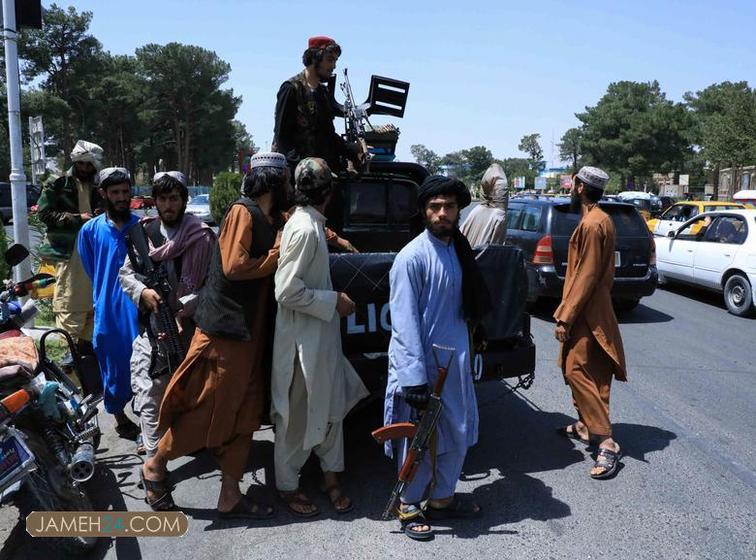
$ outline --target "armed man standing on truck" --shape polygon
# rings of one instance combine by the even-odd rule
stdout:
[[[134,394],[133,409],[139,416],[142,431],[144,454],[154,456],[161,434],[158,430],[159,409],[167,383],[184,358],[182,350],[188,347],[195,330],[193,315],[197,306],[200,289],[204,284],[216,238],[211,228],[193,215],[185,213],[188,197],[185,174],[177,171],[159,172],[153,178],[152,197],[155,201],[159,217],[146,218],[131,228],[128,234],[129,254],[119,272],[120,283],[124,291],[139,309],[139,336],[133,341],[131,363],[131,386]],[[181,323],[181,333],[173,332],[159,321],[160,305],[167,305],[170,312],[166,318]],[[161,293],[148,276],[156,277],[161,266],[168,293]],[[179,334],[176,341],[163,341],[169,334]],[[139,241],[147,255],[139,254]],[[181,349],[172,353],[171,348]]]
[[[90,220],[100,208],[102,200],[97,189],[96,176],[102,166],[103,150],[99,145],[79,139],[70,155],[73,164],[67,173],[43,189],[38,204],[38,215],[47,228],[45,241],[38,252],[45,260],[56,263],[56,281],[53,298],[53,310],[57,327],[68,332],[76,342],[81,359],[81,369],[77,372],[85,394],[98,394],[103,391],[99,368],[92,344],[94,317],[91,281],[84,270],[76,245],[76,238],[83,224]]]
[[[598,445],[597,459],[590,473],[591,478],[601,479],[613,476],[617,469],[620,456],[620,446],[612,439],[612,426],[609,419],[610,388],[613,376],[620,381],[626,381],[626,368],[622,340],[612,304],[611,291],[614,280],[615,258],[615,228],[611,219],[598,205],[609,177],[603,170],[593,167],[583,167],[573,179],[571,195],[571,212],[581,213],[581,221],[569,240],[568,263],[561,304],[553,315],[557,322],[555,337],[561,344],[559,360],[566,382],[570,387],[578,418],[575,423],[557,430],[562,436],[588,444],[594,439]]]
[[[420,465],[414,478],[406,487],[400,497],[399,516],[403,532],[412,539],[427,540],[434,534],[427,520],[474,517],[481,514],[480,506],[454,493],[468,449],[478,440],[478,413],[471,368],[470,326],[478,323],[490,305],[488,293],[469,244],[458,228],[460,210],[470,204],[471,197],[467,187],[460,180],[433,175],[424,181],[418,191],[418,209],[426,228],[398,253],[390,272],[391,340],[389,346],[389,372],[385,398],[384,423],[408,422],[428,405],[431,387],[437,382],[438,372],[432,348],[434,344],[454,348],[454,358],[450,365],[441,397],[443,407],[431,448]],[[393,446],[387,441],[387,454],[396,454],[401,468],[408,452],[407,445]],[[428,498],[425,513],[420,504]]]
[[[293,178],[296,165],[305,157],[318,157],[325,160],[330,170],[336,173],[344,169],[342,158],[350,159],[358,170],[367,159],[357,143],[349,143],[336,133],[333,121],[334,117],[343,115],[343,108],[337,104],[333,95],[324,84],[332,76],[342,49],[333,39],[323,36],[310,37],[302,59],[305,69],[282,84],[278,92],[275,113],[274,137],[272,150],[285,154]]]

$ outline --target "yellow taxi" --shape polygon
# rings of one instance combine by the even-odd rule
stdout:
[[[669,231],[677,230],[683,223],[703,212],[720,211],[746,208],[743,204],[734,202],[712,201],[681,201],[668,208],[659,218],[655,218],[647,221],[647,225],[650,231],[655,235],[662,236],[666,236]],[[691,232],[693,235],[697,232]]]

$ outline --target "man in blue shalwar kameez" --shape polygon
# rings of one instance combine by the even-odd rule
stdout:
[[[130,211],[131,189],[131,180],[128,170],[121,168],[106,168],[99,173],[99,185],[106,204],[106,212],[88,222],[81,228],[78,238],[78,249],[84,269],[92,281],[94,308],[94,330],[93,345],[99,362],[104,388],[104,405],[107,412],[114,415],[117,424],[116,431],[122,438],[135,439],[139,434],[139,428],[124,414],[124,408],[132,398],[130,379],[130,362],[132,343],[138,334],[137,309],[120,287],[118,272],[128,253],[124,237],[130,226],[140,219]]]
[[[433,175],[424,181],[418,192],[418,206],[425,225],[425,230],[399,252],[390,271],[390,303],[392,335],[389,347],[389,372],[385,403],[385,423],[406,422],[416,417],[427,404],[430,389],[437,379],[437,368],[432,349],[433,343],[456,349],[441,396],[443,408],[437,427],[435,444],[426,455],[415,477],[401,495],[400,519],[404,533],[412,539],[423,540],[432,537],[432,530],[426,519],[477,516],[481,508],[454,493],[468,448],[478,442],[478,413],[471,369],[470,326],[479,320],[486,306],[487,293],[468,243],[458,229],[459,211],[470,203],[470,195],[465,185],[457,180]],[[387,454],[396,453],[400,469],[410,442],[387,444]],[[425,514],[420,505],[427,497]]]

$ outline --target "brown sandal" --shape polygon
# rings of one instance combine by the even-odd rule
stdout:
[[[327,496],[337,514],[345,514],[353,509],[354,505],[351,499],[343,493],[341,485],[337,483],[321,489]],[[336,504],[344,497],[348,502],[347,506],[340,508]]]
[[[295,516],[303,518],[310,518],[319,515],[320,511],[314,503],[299,489],[291,491],[279,491],[279,495],[286,505],[290,513]],[[305,512],[296,509],[292,506],[316,507],[313,511]]]

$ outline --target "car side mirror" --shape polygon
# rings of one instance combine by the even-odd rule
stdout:
[[[667,237],[670,238],[674,238],[676,236],[676,232],[673,230],[668,232],[667,233]]]

